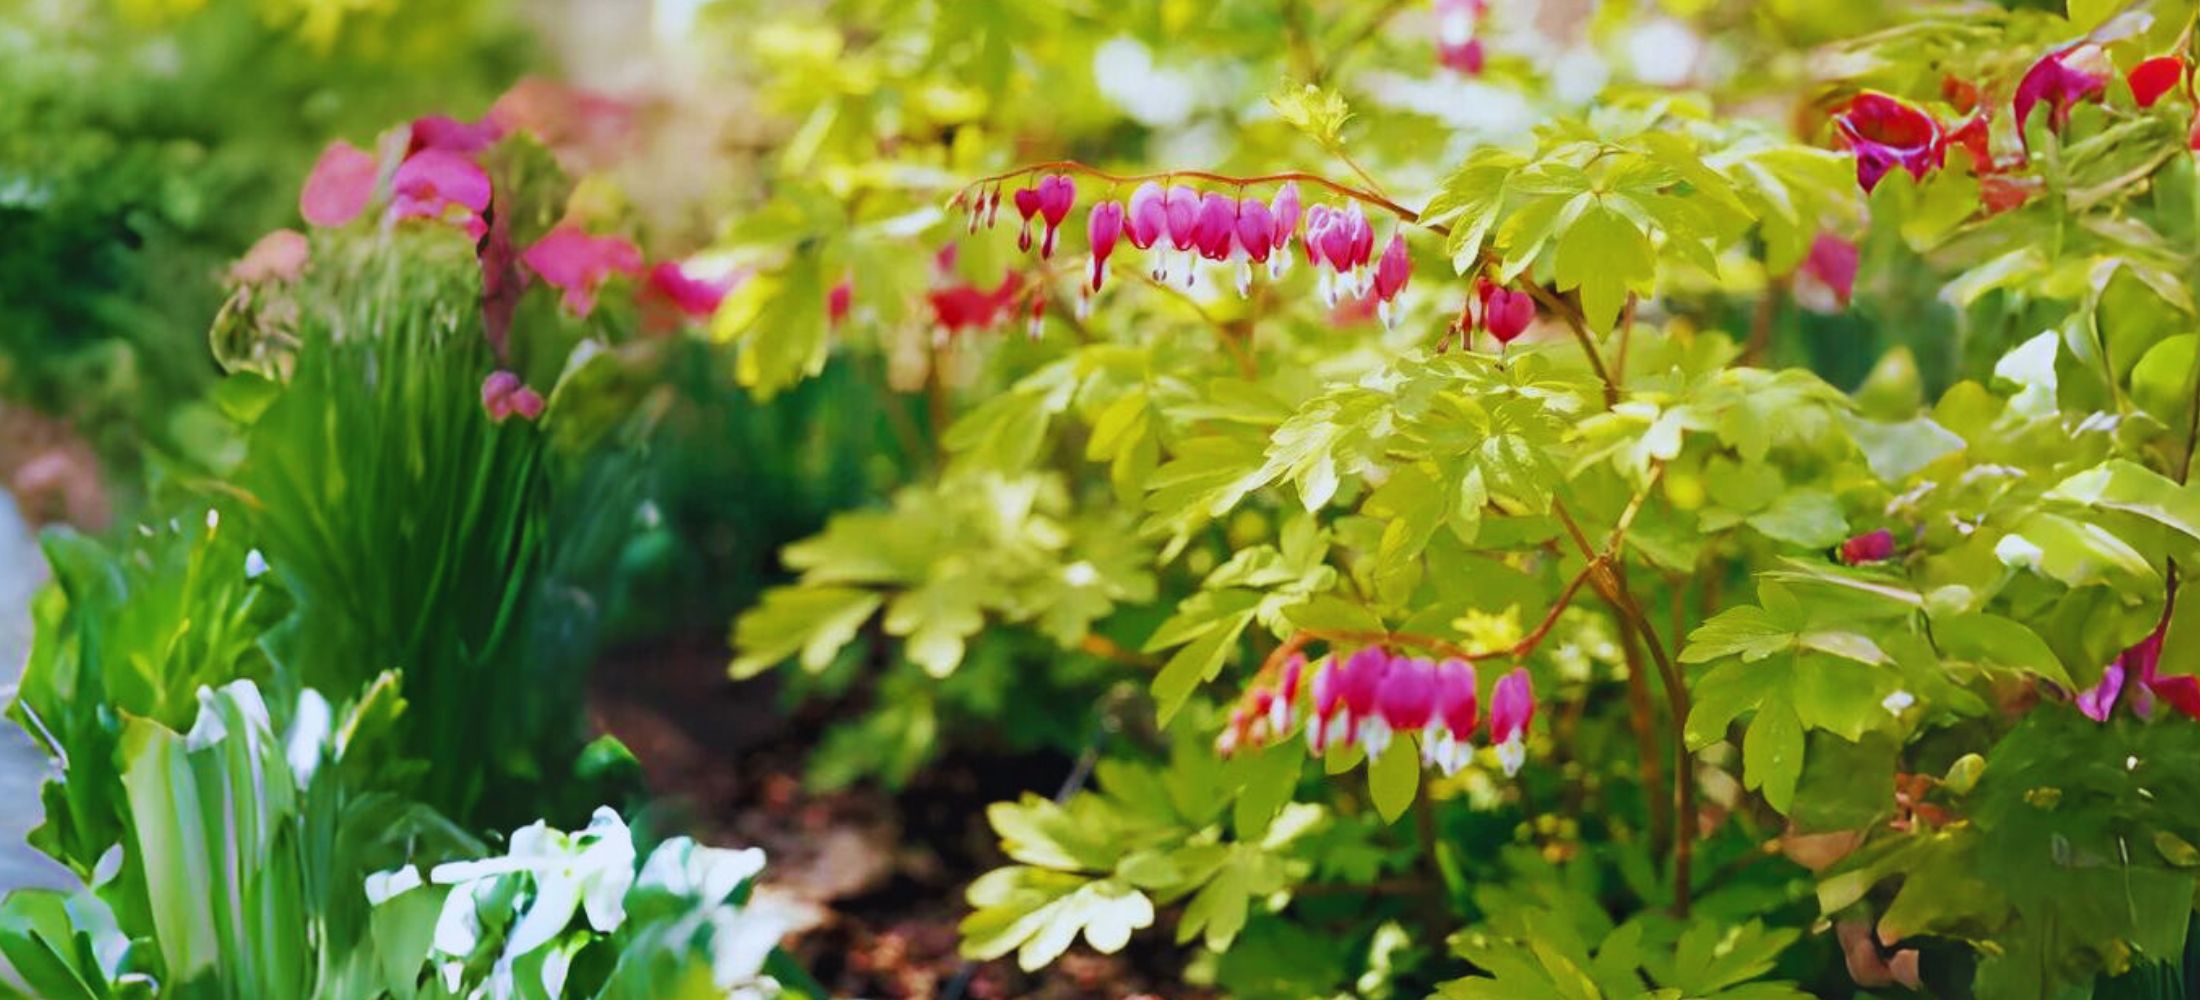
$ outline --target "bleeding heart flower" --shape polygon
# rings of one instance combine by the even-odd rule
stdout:
[[[1515,775],[1525,760],[1524,737],[1534,714],[1532,683],[1526,668],[1516,668],[1496,682],[1491,696],[1490,737],[1507,776]]]
[[[1398,657],[1393,659],[1378,695],[1377,714],[1388,733],[1413,733],[1427,728],[1435,713],[1438,692],[1436,666],[1427,659]]]
[[[1055,174],[1040,178],[1037,189],[1038,207],[1046,226],[1041,246],[1041,258],[1051,258],[1054,249],[1059,228],[1074,205],[1076,193],[1074,183],[1065,175]]]
[[[1435,713],[1424,733],[1422,744],[1424,764],[1436,766],[1447,776],[1455,774],[1470,761],[1473,753],[1472,736],[1478,719],[1477,676],[1472,664],[1460,659],[1447,659],[1435,668]]]
[[[1536,314],[1534,301],[1527,292],[1509,290],[1482,277],[1478,280],[1477,293],[1481,306],[1480,324],[1503,348],[1526,331],[1533,322]]]
[[[374,193],[379,168],[374,156],[339,139],[329,144],[321,154],[307,177],[299,202],[301,215],[312,225],[324,227],[342,226],[353,220],[364,210]]]
[[[627,240],[613,236],[590,236],[572,224],[560,224],[523,252],[520,260],[546,282],[564,291],[560,301],[576,315],[585,317],[592,311],[595,294],[602,282],[614,274],[636,275],[642,271],[642,259],[639,250]]]
[[[1017,191],[1014,196],[1014,205],[1021,218],[1021,224],[1018,239],[1019,250],[1027,252],[1031,249],[1032,237],[1031,228],[1033,219],[1039,213],[1041,200],[1037,188],[1025,188]]]
[[[1234,229],[1238,245],[1253,263],[1266,263],[1275,247],[1275,221],[1267,204],[1256,199],[1248,198],[1238,203]]]
[[[1815,238],[1798,272],[1795,290],[1797,301],[1816,312],[1829,313],[1849,306],[1859,262],[1859,249],[1853,242],[1822,231]]]
[[[1376,713],[1377,700],[1383,683],[1391,668],[1391,659],[1381,648],[1369,647],[1354,652],[1341,667],[1338,681],[1345,711],[1339,720],[1343,725],[1343,732],[1331,734],[1330,741],[1351,740],[1359,742],[1371,757],[1378,755],[1389,736],[1388,729]]]
[[[649,270],[648,286],[652,294],[671,304],[682,313],[693,319],[704,319],[713,315],[727,294],[739,283],[743,276],[740,272],[729,272],[715,278],[700,278],[689,275],[678,262],[662,261]]]
[[[1882,93],[1865,91],[1832,118],[1846,145],[1856,156],[1859,185],[1869,193],[1888,171],[1899,166],[1918,179],[1943,164],[1944,150],[1940,125],[1926,112]]]
[[[1229,259],[1235,242],[1237,202],[1227,196],[1209,191],[1201,199],[1194,227],[1194,245],[1201,257],[1217,262]]]
[[[1149,250],[1169,232],[1165,190],[1156,182],[1148,181],[1141,184],[1134,192],[1129,202],[1127,235],[1132,245],[1139,250]]]
[[[1124,209],[1121,203],[1111,200],[1095,203],[1088,217],[1088,233],[1091,251],[1089,283],[1091,291],[1098,292],[1102,287],[1106,265],[1124,228]]]
[[[1887,561],[1895,556],[1898,542],[1892,532],[1886,529],[1879,530],[1855,536],[1846,540],[1841,544],[1839,554],[1840,561],[1849,566]]]
[[[1269,720],[1272,733],[1279,737],[1287,733],[1290,727],[1295,721],[1295,703],[1305,668],[1305,660],[1302,655],[1294,654],[1285,661],[1280,672],[1273,699],[1269,703]]]
[[[1485,59],[1481,40],[1477,37],[1479,25],[1487,10],[1486,0],[1436,0],[1437,28],[1437,46],[1440,62],[1448,68],[1466,75],[1478,75],[1483,71]]]
[[[1269,213],[1273,227],[1270,244],[1277,259],[1272,262],[1272,268],[1288,266],[1290,245],[1295,236],[1301,214],[1301,202],[1297,182],[1285,182],[1275,195],[1269,208]]]
[[[478,242],[488,229],[481,215],[490,205],[492,191],[489,177],[478,165],[461,155],[438,149],[426,149],[405,159],[396,170],[392,183],[393,195],[389,210],[392,217],[401,220],[417,218],[446,222],[460,227]]]
[[[928,299],[933,309],[935,321],[943,334],[954,335],[966,330],[990,328],[1002,321],[1022,289],[1022,276],[1012,272],[1003,276],[1001,283],[989,292],[964,283],[928,292]],[[1045,297],[1041,296],[1037,300],[1043,303]]]
[[[1177,251],[1188,251],[1194,247],[1197,236],[1201,197],[1198,191],[1178,184],[1169,188],[1165,195],[1164,212],[1171,244]]]
[[[2018,84],[2013,101],[2016,123],[2021,137],[2034,107],[2043,101],[2048,104],[2050,129],[2058,132],[2067,125],[2071,108],[2081,101],[2099,99],[2104,92],[2110,68],[2101,46],[2088,43],[2047,55],[2035,63]]]
[[[1317,756],[1326,753],[1329,747],[1349,737],[1350,717],[1342,698],[1341,668],[1336,664],[1334,657],[1324,657],[1316,667],[1309,683],[1310,697],[1313,719],[1307,729],[1307,740],[1310,754]]]
[[[1394,298],[1408,285],[1411,274],[1410,253],[1401,232],[1395,232],[1375,267],[1374,288],[1378,302],[1377,310],[1386,328],[1395,326]]]
[[[2147,59],[2134,66],[2128,75],[2127,82],[2139,107],[2148,109],[2183,80],[2186,64],[2181,56],[2166,55]]]

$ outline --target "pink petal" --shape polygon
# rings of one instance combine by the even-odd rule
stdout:
[[[326,147],[310,172],[300,196],[300,214],[312,225],[327,227],[343,226],[353,220],[362,212],[373,195],[379,167],[373,156],[339,139]]]
[[[292,281],[301,275],[307,263],[310,249],[308,239],[297,231],[285,228],[271,231],[259,239],[229,270],[230,280],[242,284],[254,284],[270,281]]]

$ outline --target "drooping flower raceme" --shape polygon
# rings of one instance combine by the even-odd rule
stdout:
[[[1222,755],[1282,742],[1303,720],[1307,750],[1319,757],[1342,745],[1355,745],[1370,759],[1381,756],[1405,735],[1418,739],[1421,764],[1452,776],[1473,760],[1480,707],[1477,672],[1468,660],[1453,658],[1437,662],[1370,647],[1322,658],[1311,664],[1296,653],[1255,679],[1235,706],[1215,744]],[[1525,730],[1533,714],[1533,692],[1526,671],[1519,668],[1500,680],[1491,697],[1490,736],[1509,775],[1524,758]]]

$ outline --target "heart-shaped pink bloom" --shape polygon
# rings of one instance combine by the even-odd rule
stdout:
[[[1095,203],[1088,217],[1088,234],[1091,251],[1090,286],[1093,292],[1101,290],[1107,262],[1124,228],[1124,209],[1121,203],[1111,200]]]
[[[1252,261],[1262,263],[1267,261],[1274,247],[1275,223],[1267,204],[1256,199],[1248,198],[1238,203],[1238,214],[1234,224],[1238,244]]]
[[[627,240],[613,236],[592,236],[570,224],[559,224],[521,254],[521,261],[546,282],[562,290],[561,302],[576,315],[584,317],[591,313],[599,285],[613,274],[637,275],[641,272],[642,260],[639,250]]]
[[[1796,292],[1798,301],[1817,311],[1829,311],[1827,307],[1845,308],[1850,302],[1860,258],[1857,244],[1832,234],[1821,232],[1815,238],[1799,270]]]
[[[1031,248],[1032,234],[1032,222],[1040,208],[1040,195],[1036,188],[1024,188],[1018,190],[1013,197],[1015,207],[1021,218],[1018,245],[1020,250],[1028,252]]]
[[[1391,669],[1391,658],[1381,648],[1369,647],[1357,651],[1345,661],[1339,681],[1345,706],[1357,718],[1366,718],[1375,712],[1379,693],[1384,682]]]
[[[1041,178],[1037,187],[1038,207],[1045,224],[1045,232],[1041,247],[1041,258],[1051,258],[1060,224],[1065,220],[1075,201],[1075,185],[1066,175],[1054,174]]]
[[[1141,250],[1150,249],[1168,233],[1168,222],[1165,190],[1156,182],[1148,181],[1141,184],[1134,192],[1129,202],[1128,217],[1128,238],[1134,247]]]
[[[1340,273],[1351,270],[1354,265],[1354,250],[1356,235],[1353,217],[1345,211],[1332,210],[1320,235],[1320,255],[1325,258],[1332,269]],[[1364,226],[1364,216],[1360,221]]]
[[[1865,91],[1832,117],[1839,133],[1856,158],[1859,185],[1869,193],[1889,170],[1900,167],[1919,180],[1944,162],[1944,148],[1940,124],[1924,111],[1882,93]]]
[[[393,195],[389,212],[398,220],[418,218],[446,222],[460,227],[478,241],[487,230],[481,215],[489,206],[492,194],[490,179],[480,167],[463,156],[443,150],[427,149],[408,157],[398,167],[392,182]]]
[[[1185,186],[1177,185],[1169,188],[1165,195],[1164,210],[1168,233],[1172,246],[1179,251],[1189,250],[1195,245],[1201,202],[1200,192]]]
[[[1377,697],[1377,711],[1394,731],[1405,732],[1416,731],[1426,726],[1435,713],[1438,693],[1435,664],[1425,659],[1400,657],[1393,660]]]
[[[1522,739],[1533,717],[1534,709],[1532,682],[1526,668],[1516,668],[1497,681],[1492,693],[1489,722],[1492,743],[1510,743]]]
[[[312,225],[326,227],[342,226],[356,218],[365,208],[373,196],[379,168],[374,156],[341,140],[329,144],[320,155],[307,178],[299,202],[301,215]]]
[[[1374,286],[1378,299],[1386,303],[1392,300],[1406,287],[1411,275],[1410,253],[1401,232],[1397,232],[1387,245],[1375,269]]]
[[[1446,659],[1437,669],[1436,717],[1455,739],[1462,741],[1470,740],[1478,719],[1477,677],[1472,663],[1457,659]]]
[[[1202,257],[1212,261],[1226,261],[1230,256],[1236,233],[1237,201],[1219,193],[1209,192],[1202,197],[1195,225],[1194,243]]]
[[[1327,256],[1325,248],[1328,232],[1333,224],[1334,215],[1332,209],[1325,205],[1316,204],[1306,214],[1307,223],[1303,243],[1308,263],[1319,268],[1326,262]]]
[[[1269,208],[1273,228],[1270,242],[1273,250],[1280,253],[1288,251],[1297,229],[1301,215],[1301,202],[1299,189],[1296,182],[1286,182],[1276,193]]]

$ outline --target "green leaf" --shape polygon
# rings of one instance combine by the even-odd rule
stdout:
[[[2182,486],[2158,473],[2126,460],[2115,459],[2069,477],[2049,493],[2049,497],[2098,508],[2126,512],[2154,521],[2200,541],[2200,484]]]
[[[1781,700],[1768,700],[1761,708],[1749,728],[1744,741],[1744,782],[1747,787],[1761,791],[1769,805],[1782,814],[1788,813],[1792,807],[1795,790],[1801,775],[1805,748],[1802,724],[1794,709]]]
[[[1265,837],[1273,820],[1294,794],[1305,757],[1296,746],[1286,744],[1268,747],[1257,751],[1243,752],[1232,763],[1242,782],[1236,797],[1233,813],[1233,826],[1239,840],[1257,843]]]
[[[1162,668],[1155,678],[1152,688],[1161,725],[1166,726],[1182,708],[1200,684],[1215,677],[1231,652],[1236,649],[1239,637],[1252,619],[1252,612],[1248,610],[1231,615],[1222,626],[1214,629],[1177,651]]]
[[[1380,816],[1387,822],[1395,822],[1412,804],[1417,793],[1421,767],[1415,742],[1410,735],[1400,733],[1380,755],[1368,764],[1367,775],[1370,798]]]
[[[1839,542],[1848,534],[1848,525],[1838,503],[1830,494],[1815,490],[1791,490],[1780,495],[1767,510],[1748,516],[1747,523],[1770,538],[1806,548],[1822,548]]]
[[[1337,148],[1341,142],[1341,130],[1352,116],[1349,106],[1342,96],[1334,91],[1309,83],[1296,90],[1287,88],[1270,95],[1268,101],[1280,119],[1315,140],[1326,148]]]
[[[751,677],[798,655],[803,668],[812,672],[822,671],[884,603],[884,596],[878,592],[854,588],[821,586],[788,586],[767,591],[760,603],[740,616],[735,625],[734,644],[738,652],[729,670],[736,679]]]
[[[1562,288],[1579,288],[1583,315],[1592,330],[1606,332],[1613,328],[1630,292],[1646,295],[1655,290],[1656,256],[1649,238],[1633,221],[1602,202],[1586,207],[1560,238],[1554,262],[1556,283]]]

